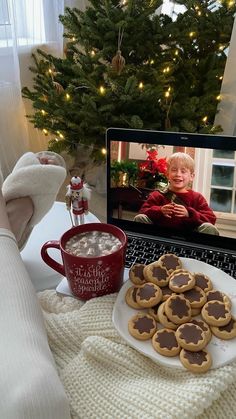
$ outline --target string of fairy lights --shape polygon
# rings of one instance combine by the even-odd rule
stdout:
[[[168,86],[168,88],[163,92],[166,103],[171,100],[174,93],[173,88],[174,87]],[[229,8],[235,6],[235,0],[219,0],[219,3],[223,4]],[[106,87],[103,85],[98,86],[98,93],[102,96],[106,95],[107,91]],[[172,69],[170,63],[164,67],[162,71],[164,75],[168,76]],[[200,17],[204,14],[199,5],[195,5],[194,8],[197,15]],[[188,35],[192,40],[196,40],[198,35],[196,31],[191,30]],[[55,137],[55,141],[64,140],[65,137],[62,132],[58,130],[56,133],[59,138]],[[53,68],[49,68],[47,71],[53,80],[56,73]],[[72,95],[65,91],[64,99],[67,101],[73,100]],[[137,87],[141,92],[145,87],[144,81],[139,81]],[[219,52],[223,52],[228,47],[227,45],[219,44],[218,48]],[[177,48],[174,52],[173,62],[175,62],[178,58],[179,54],[179,50]],[[89,54],[92,58],[96,58],[96,50],[92,48]],[[204,115],[201,120],[206,126],[208,122],[208,115]],[[144,64],[154,65],[156,60],[151,59],[144,62]],[[128,0],[120,0],[120,6],[123,7],[128,4]],[[221,101],[223,96],[219,93],[216,97],[216,101]],[[47,116],[49,114],[43,109],[39,110],[43,116]],[[104,156],[107,153],[106,148],[102,147],[100,151]],[[49,131],[45,128],[43,128],[42,131],[45,135],[49,135]],[[223,76],[218,74],[217,78],[221,81],[223,80]],[[72,35],[71,40],[76,43],[76,37]],[[150,7],[153,1],[150,0]],[[206,18],[208,13],[205,13]],[[59,84],[56,81],[55,84]]]

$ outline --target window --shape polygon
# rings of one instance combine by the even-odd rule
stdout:
[[[173,20],[177,19],[176,18],[179,13],[183,13],[186,9],[185,6],[176,4],[176,2],[175,1],[167,0],[163,0],[163,4],[160,9],[161,9],[161,13],[166,14],[172,17]]]
[[[212,169],[210,191],[210,205],[214,211],[236,214],[236,153],[232,151],[215,150],[213,154],[212,165]]]
[[[0,3],[0,25],[6,25],[10,24],[9,13],[7,0],[1,0]]]
[[[17,41],[17,45],[40,44],[45,43],[44,9],[44,0],[17,0],[14,4],[14,13],[12,9],[13,5],[12,0],[0,0],[0,47],[7,47],[12,45],[12,38],[16,36]]]

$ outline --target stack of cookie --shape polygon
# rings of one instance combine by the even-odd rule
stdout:
[[[202,273],[192,273],[183,268],[181,260],[175,254],[164,254],[156,261],[148,265],[137,264],[132,266],[129,273],[129,277],[133,285],[128,288],[125,297],[126,302],[130,307],[139,310],[128,322],[128,329],[130,334],[137,339],[142,340],[152,339],[153,347],[159,354],[170,357],[178,355],[183,366],[193,372],[205,372],[212,366],[212,358],[206,347],[210,341],[213,334],[221,339],[231,339],[236,337],[236,321],[231,314],[231,302],[229,297],[220,291],[214,290],[211,279]],[[200,317],[194,319],[195,315]]]

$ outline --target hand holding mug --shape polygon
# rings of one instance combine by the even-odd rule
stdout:
[[[164,216],[168,218],[172,218],[174,211],[174,204],[172,203],[164,205],[161,207],[161,211]]]

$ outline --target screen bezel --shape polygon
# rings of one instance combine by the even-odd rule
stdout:
[[[108,128],[106,132],[107,158],[107,194],[109,195],[111,189],[110,180],[110,167],[111,145],[111,141],[119,141],[133,143],[137,143],[160,144],[174,146],[194,147],[206,149],[229,150],[236,150],[236,137],[232,136],[204,134],[187,133],[147,130],[142,130],[119,128]],[[156,230],[154,225],[138,223],[122,219],[118,219],[112,216],[112,203],[107,198],[107,222],[117,226],[124,230],[135,233],[149,235],[158,239],[162,239],[175,242],[176,240],[187,244],[192,243],[197,245],[208,246],[220,249],[231,250],[235,251],[236,245],[236,239],[227,237],[203,234],[201,233],[194,233],[186,235],[160,229]]]

